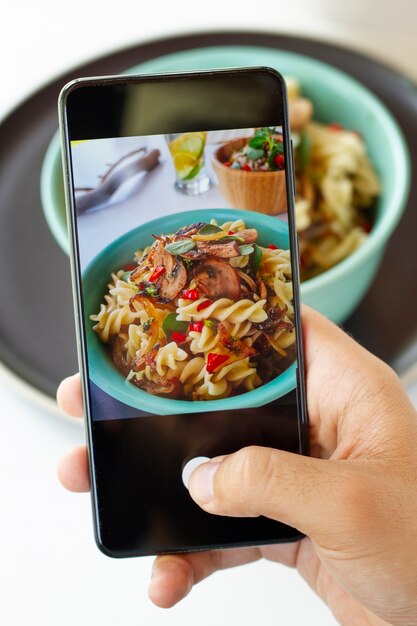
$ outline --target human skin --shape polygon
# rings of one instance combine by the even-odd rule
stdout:
[[[154,563],[149,592],[150,599],[159,607],[170,608],[189,593],[192,586],[217,570],[244,564],[264,558],[294,567],[329,607],[342,626],[374,626],[388,624],[395,626],[416,626],[417,619],[417,414],[393,371],[328,320],[307,307],[303,307],[303,328],[307,378],[307,398],[310,426],[311,458],[277,450],[252,446],[230,455],[213,459],[194,470],[189,483],[190,495],[207,513],[233,516],[267,516],[295,527],[307,537],[296,543],[175,555],[158,556]],[[81,447],[67,454],[60,462],[58,472],[62,484],[72,491],[87,491],[90,485],[86,449]],[[76,416],[83,415],[80,381],[77,375],[62,381],[57,396],[59,405],[66,413]]]

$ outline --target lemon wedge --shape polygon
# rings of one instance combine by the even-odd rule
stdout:
[[[201,169],[200,162],[204,149],[206,136],[206,132],[192,132],[188,133],[184,133],[169,143],[169,148],[173,158],[174,166],[178,175],[181,179],[192,178]]]

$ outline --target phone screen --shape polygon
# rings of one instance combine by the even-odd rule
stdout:
[[[159,125],[162,132],[143,132],[158,129],[158,121],[136,133],[135,116],[148,106],[139,98],[126,97],[122,87],[111,86],[100,107],[112,110],[118,124],[99,122],[101,128],[79,124],[75,130],[69,120],[67,144],[71,181],[72,219],[84,369],[97,540],[102,550],[113,556],[119,556],[291,540],[296,531],[272,520],[216,517],[201,511],[190,498],[183,480],[183,469],[194,457],[212,457],[255,444],[299,452],[303,451],[304,403],[300,402],[299,373],[301,349],[296,282],[298,266],[293,229],[289,140],[286,122],[277,113],[273,124],[264,125],[260,115],[253,114],[252,124],[240,127],[211,122],[198,127],[195,121]]]

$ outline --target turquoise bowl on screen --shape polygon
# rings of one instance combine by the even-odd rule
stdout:
[[[365,243],[348,257],[322,274],[303,283],[301,287],[302,301],[319,311],[337,323],[343,322],[357,306],[369,287],[382,259],[387,242],[402,215],[408,195],[410,179],[410,160],[404,138],[393,116],[374,94],[347,74],[327,64],[302,55],[290,52],[250,46],[226,46],[189,50],[156,58],[131,69],[127,73],[155,73],[226,67],[267,65],[276,69],[285,75],[292,75],[300,80],[303,93],[313,101],[315,111],[314,119],[327,123],[335,121],[348,128],[357,130],[362,134],[370,156],[382,183],[382,194],[377,205],[376,223]],[[45,158],[41,179],[41,194],[46,219],[54,236],[63,249],[68,252],[68,241],[59,142],[57,134],[52,141]]]
[[[213,218],[221,222],[244,218],[248,227],[258,228],[260,245],[267,245],[272,242],[279,247],[289,249],[288,225],[284,221],[262,214],[246,211],[243,216],[240,210],[224,209],[205,209],[177,213],[153,220],[128,232],[114,241],[100,252],[90,263],[83,272],[82,278],[89,371],[89,377],[100,389],[122,402],[138,409],[161,415],[177,413],[193,413],[207,410],[214,411],[258,407],[284,395],[296,387],[296,362],[275,379],[249,392],[223,399],[207,401],[192,401],[169,399],[150,394],[129,383],[113,363],[105,346],[93,329],[94,322],[89,319],[90,315],[96,313],[104,299],[111,272],[118,271],[125,263],[131,263],[136,250],[145,248],[153,241],[152,234],[171,233],[188,224],[199,221],[209,222]]]

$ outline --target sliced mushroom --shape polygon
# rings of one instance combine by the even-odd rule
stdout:
[[[266,299],[267,297],[267,290],[265,285],[263,281],[258,279],[257,282],[258,289],[260,298],[262,299]]]
[[[265,335],[269,335],[273,334],[282,329],[290,331],[292,330],[294,326],[292,322],[285,320],[286,313],[288,308],[285,304],[282,308],[278,305],[274,305],[268,312],[268,318],[263,322],[259,323],[255,323],[254,326],[265,333]]]
[[[131,382],[141,389],[153,395],[164,396],[168,395],[174,398],[179,396],[181,390],[180,385],[178,379],[164,379],[158,376],[158,380],[152,381],[145,378],[139,380],[134,377],[131,380]]]
[[[176,257],[175,262],[166,264],[165,267],[167,268],[166,272],[163,276],[159,294],[160,294],[160,299],[165,302],[170,302],[176,298],[180,292],[187,284],[187,272],[182,260]],[[173,258],[171,254],[171,258]]]
[[[200,261],[201,259],[205,259],[207,255],[203,252],[199,252],[195,247],[194,250],[190,250],[189,252],[184,252],[186,253],[180,255],[183,259],[187,259],[190,261]]]
[[[139,284],[142,280],[143,275],[148,271],[150,270],[150,266],[146,264],[144,265],[142,264],[133,270],[130,276],[130,280],[136,284]]]
[[[204,259],[207,255],[197,249],[193,249],[189,251],[189,252],[181,254],[181,257],[192,261]]]
[[[202,254],[206,254],[222,258],[230,258],[235,257],[240,255],[239,247],[237,242],[233,240],[222,243],[221,239],[217,241],[197,242],[197,250]]]
[[[236,236],[243,239],[243,242],[246,244],[254,243],[257,241],[258,237],[258,231],[255,229],[245,229],[235,233]]]
[[[185,227],[177,231],[174,236],[174,242],[189,238],[193,235],[197,233],[205,224],[204,222],[198,222]]]
[[[255,281],[249,276],[244,272],[240,270],[236,270],[241,280],[243,280],[249,286],[250,290],[252,293],[256,293],[257,290]]]
[[[194,277],[196,284],[198,290],[210,299],[217,299],[222,297],[231,299],[235,301],[239,300],[241,294],[240,279],[235,269],[227,262],[215,257],[210,257],[198,263],[194,269]]]
[[[167,256],[173,256],[165,251],[165,246],[163,240],[159,240],[153,245],[152,254],[152,262],[154,266],[163,266]]]
[[[121,337],[119,335],[115,335],[113,339],[112,338],[111,353],[112,359],[118,370],[126,377],[130,371],[130,367],[126,359],[126,353],[124,349],[125,340]]]
[[[154,267],[161,266],[165,267],[165,271],[155,283],[159,289],[159,299],[166,302],[172,301],[186,285],[187,281],[187,274],[185,266],[179,257],[172,255],[165,250],[165,246],[163,242],[158,242],[153,253]]]

